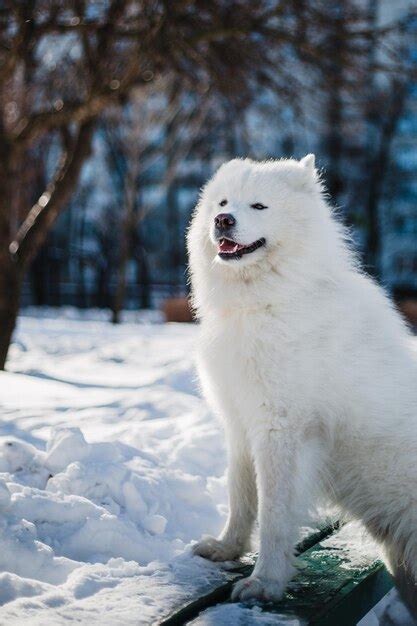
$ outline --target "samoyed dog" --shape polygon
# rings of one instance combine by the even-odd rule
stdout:
[[[359,269],[343,229],[329,208],[314,163],[313,154],[302,159],[261,162],[235,159],[223,165],[204,188],[189,229],[188,242],[194,306],[202,323],[198,362],[202,386],[209,403],[224,422],[229,458],[229,518],[219,538],[205,536],[194,548],[194,553],[215,561],[236,559],[248,549],[255,519],[259,520],[259,556],[252,575],[234,585],[233,599],[278,600],[293,573],[293,549],[307,511],[323,492],[344,514],[361,520],[374,537],[383,544],[391,569],[410,598],[417,597],[417,359],[413,356],[409,332],[382,289]]]

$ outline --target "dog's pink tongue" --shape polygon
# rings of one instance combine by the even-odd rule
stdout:
[[[218,248],[220,252],[235,252],[238,248],[238,244],[235,243],[226,239],[224,239],[220,241]]]

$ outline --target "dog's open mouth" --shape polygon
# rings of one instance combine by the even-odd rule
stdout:
[[[253,252],[263,246],[266,242],[265,238],[261,238],[250,244],[246,245],[240,244],[230,239],[225,238],[221,238],[218,243],[218,256],[223,259],[240,259],[244,254],[248,254]]]

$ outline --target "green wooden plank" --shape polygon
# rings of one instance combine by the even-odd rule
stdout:
[[[299,571],[290,584],[282,600],[278,603],[268,603],[261,605],[263,611],[272,617],[276,615],[277,623],[282,616],[298,618],[307,624],[318,626],[352,626],[376,604],[389,590],[393,585],[392,579],[379,560],[370,559],[366,565],[360,566],[351,563],[345,551],[336,549],[334,543],[329,547],[323,540],[331,534],[336,535],[341,531],[328,527],[304,540],[298,547],[297,567]],[[226,604],[230,599],[230,594],[234,581],[241,577],[249,575],[254,566],[247,566],[238,570],[236,579],[217,588],[208,594],[182,607],[168,618],[161,622],[164,626],[179,626],[187,623],[203,613],[207,609],[219,604]],[[353,537],[351,547],[355,547],[358,538]]]
[[[160,626],[180,626],[190,621],[196,617],[206,609],[226,601],[230,598],[231,591],[235,582],[243,577],[247,577],[251,574],[254,565],[253,564],[244,565],[233,570],[235,578],[217,587],[207,594],[195,599],[194,601],[185,603],[183,606],[179,607],[172,613],[160,622]],[[320,541],[331,535],[335,529],[339,529],[339,521],[334,524],[328,524],[318,529],[303,539],[296,548],[296,554],[301,554]]]
[[[360,567],[351,564],[345,554],[319,542],[297,558],[299,571],[289,586],[282,600],[275,604],[265,604],[263,607],[265,612],[297,617],[309,624],[320,626],[352,626],[376,604],[389,590],[393,585],[393,581],[380,560],[372,560],[365,566]]]
[[[344,593],[336,601],[332,607],[328,607],[327,613],[315,621],[309,622],[318,626],[349,626],[356,625],[358,621],[370,611],[388,592],[393,586],[393,579],[381,563],[369,576],[360,583],[356,585],[348,585]]]

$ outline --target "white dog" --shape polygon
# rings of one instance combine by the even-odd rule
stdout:
[[[384,544],[393,572],[408,580],[410,595],[417,595],[414,583],[417,577],[417,363],[411,352],[409,332],[381,288],[360,272],[347,243],[345,233],[326,203],[314,164],[313,154],[302,159],[261,162],[235,159],[222,166],[205,187],[192,220],[188,238],[194,305],[201,320],[199,371],[204,392],[213,409],[223,418],[228,443],[230,507],[228,522],[219,538],[204,537],[194,548],[195,553],[215,561],[235,559],[248,549],[252,528],[257,516],[260,530],[259,557],[252,575],[235,586],[233,599],[279,599],[293,571],[293,551],[300,526],[320,489],[348,515],[362,520],[372,534]]]

